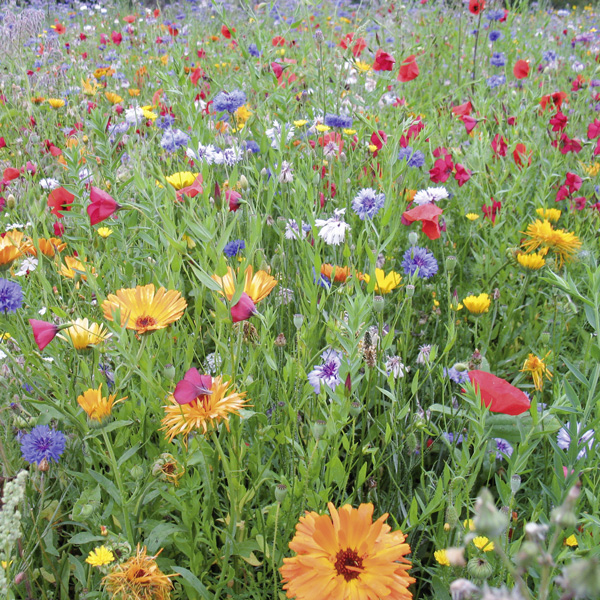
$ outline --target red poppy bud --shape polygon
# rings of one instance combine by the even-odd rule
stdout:
[[[231,314],[233,323],[234,323],[246,320],[252,316],[256,312],[256,308],[254,303],[250,296],[244,292],[241,296],[239,301],[231,309]]]
[[[87,206],[87,211],[90,218],[90,223],[92,226],[103,221],[109,217],[121,207],[108,193],[96,187],[92,186],[90,190],[90,198],[91,204]]]
[[[58,327],[51,323],[39,320],[29,319],[29,324],[31,325],[33,332],[35,341],[40,351],[42,351],[55,337],[58,331]]]

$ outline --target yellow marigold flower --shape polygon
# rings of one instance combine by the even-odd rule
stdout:
[[[581,162],[580,163],[584,171],[588,176],[593,177],[597,176],[600,171],[600,163],[596,162],[592,164],[587,165]]]
[[[443,566],[450,566],[450,563],[447,556],[447,553],[445,549],[441,549],[434,552],[434,557],[438,563],[439,564]]]
[[[88,96],[94,96],[101,88],[96,81],[91,81],[89,78],[85,80],[81,79],[81,82],[83,93]]]
[[[344,134],[348,135],[352,135],[356,134],[356,130],[352,129],[347,129],[345,128],[342,130]]]
[[[37,104],[41,104],[46,101],[45,97],[39,96],[41,97],[32,97],[31,99],[32,103]]]
[[[315,129],[320,132],[326,132],[330,130],[331,128],[328,126],[323,124],[319,124],[315,126]]]
[[[155,560],[162,550],[154,556],[147,556],[147,548],[140,549],[138,544],[136,554],[126,561],[113,567],[109,574],[102,579],[103,586],[111,596],[111,600],[120,600],[124,598],[131,600],[170,600],[173,585],[171,578],[178,574],[165,575],[159,568]]]
[[[296,127],[301,127],[307,124],[307,120],[301,119],[303,120],[299,120],[293,121],[293,125]]]
[[[113,104],[117,104],[123,101],[123,98],[117,94],[112,92],[105,92],[105,96],[107,100]]]
[[[463,299],[462,303],[467,309],[470,313],[475,314],[481,314],[488,311],[491,304],[491,300],[488,294],[484,293],[477,296],[471,295]]]
[[[166,181],[170,184],[177,190],[190,186],[195,181],[199,174],[186,171],[184,172],[178,172],[166,177]]]
[[[162,421],[163,427],[159,430],[166,431],[165,438],[171,441],[179,434],[183,434],[186,445],[188,436],[195,430],[201,430],[206,434],[209,428],[216,428],[221,421],[225,421],[225,426],[229,431],[229,415],[238,413],[246,404],[246,392],[239,393],[234,391],[230,381],[223,382],[221,375],[211,379],[210,394],[200,395],[187,404],[179,404],[172,394],[168,400],[169,404],[163,407],[166,413]]]
[[[93,75],[96,79],[100,79],[103,77],[111,77],[115,73],[114,69],[113,69],[105,67],[103,68],[99,68],[94,71]]]
[[[24,236],[23,232],[15,230],[10,230],[0,237],[0,270],[4,267],[8,267],[14,260],[30,250],[31,246],[29,241]]]
[[[152,106],[143,106],[142,108],[141,106],[142,113],[146,119],[152,120],[152,121],[156,120],[158,115],[151,110]]]
[[[109,564],[115,560],[114,554],[104,546],[100,546],[91,551],[86,559],[86,563],[98,567],[103,566]]]
[[[545,358],[540,358],[530,352],[520,372],[530,372],[534,382],[535,389],[542,392],[543,386],[543,380],[544,376],[550,381],[553,375],[548,369],[546,365],[545,360],[550,353],[546,354]]]
[[[64,276],[70,279],[74,279],[78,274],[86,282],[88,273],[95,274],[95,270],[91,265],[87,265],[87,263],[82,263],[78,258],[70,256],[66,256],[64,260],[66,264],[61,264],[60,273]]]
[[[492,551],[494,548],[494,543],[490,541],[487,537],[483,536],[478,536],[473,539],[473,543],[477,548],[486,552]]]
[[[82,319],[78,319],[56,336],[62,339],[71,341],[75,349],[80,350],[103,342],[110,338],[112,334],[108,333],[105,327],[95,322],[89,322],[87,318]]]
[[[526,254],[524,253],[518,253],[517,256],[517,262],[524,268],[528,270],[538,270],[542,268],[545,264],[545,259],[543,255],[539,253]]]
[[[288,597],[298,600],[370,600],[378,598],[389,600],[410,600],[412,595],[408,588],[416,580],[408,574],[411,564],[405,557],[411,551],[401,530],[392,532],[390,526],[386,524],[387,513],[373,522],[373,504],[362,504],[356,509],[349,505],[342,506],[339,510],[329,503],[329,515],[320,515],[315,512],[306,512],[297,525],[295,536],[288,546],[297,555],[283,560],[283,565],[280,570]]]
[[[238,129],[242,129],[253,113],[250,110],[248,104],[240,106],[234,113]]]
[[[355,63],[356,68],[361,72],[367,72],[371,70],[372,66],[371,64],[357,60]]]
[[[113,233],[113,230],[108,227],[105,226],[103,227],[98,228],[97,232],[99,236],[106,239],[107,238]]]
[[[52,106],[50,107],[57,109],[62,107],[65,105],[65,101],[61,99],[54,98],[50,98],[46,101]]]
[[[373,144],[369,144],[368,147],[369,151],[373,153],[378,150],[378,148],[377,146]]]
[[[254,273],[252,265],[248,265],[245,272],[244,291],[253,301],[255,304],[268,296],[277,283],[276,279],[264,271],[260,270]],[[236,291],[236,276],[232,268],[229,265],[227,273],[223,278],[216,275],[212,275],[212,279],[221,285],[220,293],[226,296],[228,300],[232,299]]]
[[[102,385],[101,383],[98,389],[94,389],[90,388],[77,398],[77,402],[87,415],[90,420],[100,423],[105,419],[111,415],[113,406],[118,403],[123,402],[127,397],[115,401],[116,394],[109,395],[108,397],[103,397],[101,391]]]
[[[111,321],[115,320],[120,311],[120,324],[128,329],[134,329],[139,334],[165,328],[180,318],[188,304],[181,296],[180,292],[173,290],[168,291],[162,286],[155,292],[154,283],[134,288],[120,289],[114,294],[109,294],[102,306],[105,318]]]
[[[473,213],[468,213],[465,215],[468,220],[473,221],[474,221],[480,218],[480,215]]]
[[[573,533],[571,536],[567,537],[564,541],[564,545],[571,547],[576,547],[578,546],[578,542],[575,535]]]
[[[140,95],[140,89],[136,88],[128,88],[128,94],[132,97],[136,97]]]
[[[386,275],[382,269],[375,268],[375,275],[376,281],[375,292],[383,294],[387,294],[398,287],[400,285],[402,278],[400,274],[394,271],[391,271]],[[370,277],[368,274],[364,274],[364,279],[368,284],[370,281]]]
[[[554,223],[558,221],[562,213],[561,210],[554,208],[537,208],[536,211],[537,215],[542,218]]]
[[[466,530],[468,530],[472,532],[475,531],[475,525],[473,519],[468,519],[462,522],[465,529]]]
[[[534,223],[530,224],[525,232],[520,232],[531,238],[522,244],[528,253],[540,248],[547,251],[550,250],[557,254],[559,259],[559,266],[562,266],[563,262],[572,260],[574,254],[581,246],[581,242],[575,234],[559,229],[554,229],[551,223],[547,220],[541,221],[537,219]]]

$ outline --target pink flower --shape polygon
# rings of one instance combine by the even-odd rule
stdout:
[[[395,63],[395,59],[388,53],[380,49],[379,49],[376,54],[372,69],[375,71],[392,71]]]
[[[256,308],[254,303],[250,296],[244,292],[241,296],[239,301],[231,309],[231,314],[233,323],[234,323],[246,320],[252,316],[256,312]]]
[[[455,180],[458,182],[459,187],[461,187],[470,179],[471,175],[471,171],[467,169],[461,164],[456,164]]]
[[[210,375],[201,375],[196,368],[190,368],[185,374],[183,380],[178,382],[173,395],[176,401],[180,404],[188,404],[200,396],[206,396],[211,394],[212,379]]]
[[[55,337],[58,331],[58,327],[51,323],[39,320],[29,319],[29,324],[31,325],[33,332],[35,341],[40,351],[42,351]]]
[[[106,192],[96,187],[92,186],[90,192],[90,198],[91,204],[87,206],[87,211],[90,218],[90,223],[92,226],[105,220],[118,210],[121,206]]]

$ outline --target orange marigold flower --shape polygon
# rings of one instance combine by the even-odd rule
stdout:
[[[277,284],[277,280],[273,277],[264,271],[260,270],[254,273],[253,268],[250,264],[246,269],[245,274],[244,291],[252,300],[255,304],[267,297]],[[227,274],[223,277],[213,274],[212,279],[219,283],[222,289],[221,293],[226,296],[228,300],[232,299],[236,291],[236,275],[229,265]]]
[[[9,265],[17,258],[28,251],[30,247],[30,242],[28,242],[23,233],[17,230],[12,230],[0,235],[0,267]]]

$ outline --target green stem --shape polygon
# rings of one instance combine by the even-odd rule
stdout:
[[[277,533],[278,521],[281,503],[277,501],[277,506],[276,510],[274,530],[272,550],[272,560],[273,582],[273,598],[278,598],[278,586],[276,566],[275,556],[276,546]]]

